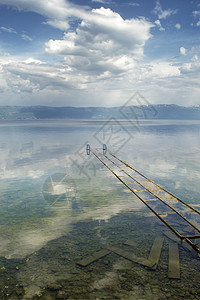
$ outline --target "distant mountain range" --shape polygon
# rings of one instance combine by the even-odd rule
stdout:
[[[153,106],[149,105],[137,106],[130,106],[114,107],[110,108],[106,107],[60,107],[38,106],[31,106],[27,107],[23,106],[0,106],[0,119],[10,120],[39,119],[108,119],[112,117],[119,119],[123,119],[127,118],[134,119],[166,119],[189,120],[200,120],[200,105],[196,106],[185,107],[172,104],[159,104]]]

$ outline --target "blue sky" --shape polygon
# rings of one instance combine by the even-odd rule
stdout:
[[[200,104],[200,2],[196,0],[163,0],[157,1],[147,0],[122,1],[116,0],[90,0],[86,1],[76,0],[72,1],[64,0],[0,0],[0,105],[40,105],[63,106],[115,106],[122,105],[136,92],[140,92],[151,104],[170,103],[187,106]]]

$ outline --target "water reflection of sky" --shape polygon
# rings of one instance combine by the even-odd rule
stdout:
[[[114,125],[114,121],[107,123],[100,121],[78,121],[31,122],[7,123],[2,123],[0,127],[0,154],[1,158],[0,165],[1,233],[0,254],[9,257],[22,257],[39,249],[49,241],[63,235],[71,229],[71,223],[90,218],[97,220],[108,220],[112,216],[126,210],[142,209],[143,205],[131,195],[124,192],[124,188],[117,181],[94,157],[85,155],[85,144],[89,142],[93,146],[102,147],[103,142],[107,144],[110,150],[148,176],[184,199],[194,203],[199,203],[198,197],[200,189],[199,185],[200,173],[199,163],[200,159],[199,142],[200,123],[195,121],[191,122],[175,121],[149,121],[137,123],[121,122]],[[59,205],[51,207],[45,200],[42,191],[45,180],[51,175],[57,173],[65,173],[71,176],[75,182],[77,191],[75,200],[67,199],[63,210],[59,209]],[[54,188],[54,193],[64,189],[61,185]]]
[[[0,148],[1,162],[0,160],[1,179],[18,179],[22,177],[39,178],[43,175],[50,173],[55,169],[66,168],[71,172],[72,160],[77,161],[78,160],[81,165],[85,163],[86,156],[79,152],[84,151],[85,143],[89,142],[91,145],[100,146],[104,143],[108,144],[108,148],[113,152],[117,152],[119,156],[135,166],[140,170],[152,177],[162,181],[174,181],[177,188],[181,187],[181,181],[185,187],[186,181],[194,187],[199,179],[199,171],[198,164],[200,156],[199,148],[200,144],[200,125],[199,121],[157,121],[149,120],[131,123],[122,121],[113,127],[113,122],[105,125],[105,122],[94,121],[92,122],[81,121],[80,124],[76,122],[65,122],[61,121],[49,123],[47,121],[41,122],[17,122],[17,125],[10,123],[1,124],[1,139]],[[80,173],[80,169],[75,165],[73,169]],[[87,172],[92,172],[92,164],[90,164],[90,171],[88,166]]]

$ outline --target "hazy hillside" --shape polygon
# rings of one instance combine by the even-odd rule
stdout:
[[[148,106],[138,106],[116,107],[111,108],[99,107],[59,107],[37,106],[25,107],[13,106],[0,106],[0,119],[8,119],[12,120],[21,119],[107,119],[113,117],[121,119],[125,118],[140,119],[181,119],[196,120],[200,120],[200,106],[185,107],[171,104],[172,105],[158,104],[160,105]]]

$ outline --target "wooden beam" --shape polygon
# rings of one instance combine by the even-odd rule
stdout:
[[[81,260],[82,261],[77,262],[77,264],[82,266],[85,267],[99,259],[109,254],[110,252],[110,251],[106,249],[103,249],[94,253],[90,256],[86,258]]]
[[[176,243],[169,243],[169,263],[168,276],[169,278],[180,279],[180,268],[179,257],[179,253],[178,244]]]
[[[155,239],[152,247],[150,253],[148,260],[150,261],[154,264],[152,268],[153,269],[155,270],[157,267],[160,257],[161,252],[164,239],[163,237],[156,237]]]
[[[152,268],[154,264],[154,262],[148,261],[150,260],[140,257],[138,257],[134,254],[123,250],[116,247],[109,247],[108,249],[113,252],[131,261],[142,265],[147,267]]]

